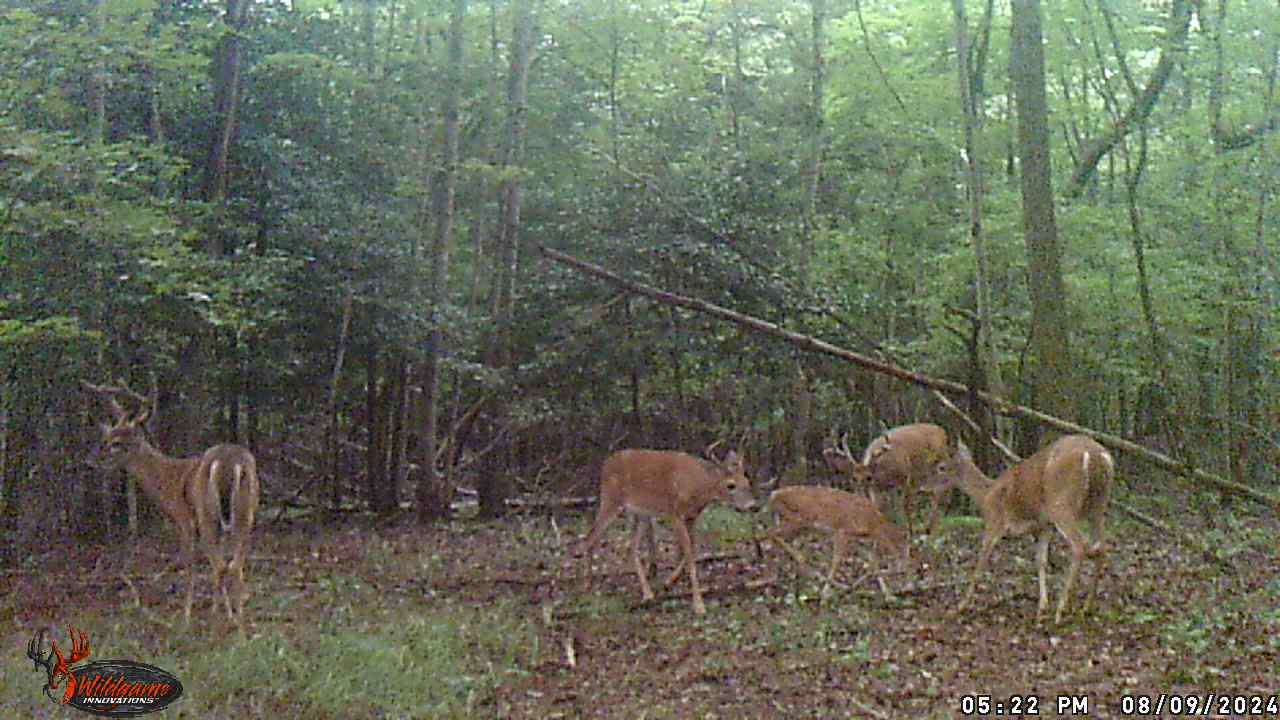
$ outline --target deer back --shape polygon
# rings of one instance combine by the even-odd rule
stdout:
[[[877,487],[894,487],[910,480],[918,482],[927,477],[938,463],[949,456],[947,432],[941,427],[930,423],[917,423],[892,429],[873,440],[865,451],[862,462],[869,467],[871,480]]]
[[[1085,435],[1068,435],[1059,439],[1048,447],[1044,467],[1044,490],[1046,502],[1061,504],[1078,516],[1102,507],[1107,502],[1114,476],[1114,459],[1102,445]]]
[[[868,497],[838,489],[819,486],[789,486],[775,491],[770,495],[769,505],[778,515],[794,524],[810,526],[833,532],[844,532],[851,536],[870,538],[873,542],[888,549],[901,550],[909,539],[907,531],[891,523]]]
[[[728,503],[743,510],[753,509],[755,504],[749,479],[746,475],[741,457],[732,451],[720,462],[698,458],[683,452],[642,449],[630,449],[616,452],[606,460],[602,469],[602,493],[615,493],[621,496],[626,505],[634,510],[651,514],[695,516],[707,505],[715,501]]]

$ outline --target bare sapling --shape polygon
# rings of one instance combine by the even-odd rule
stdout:
[[[803,567],[803,558],[785,541],[801,531],[815,529],[831,533],[833,537],[832,557],[822,590],[822,597],[827,597],[835,574],[851,541],[870,541],[875,547],[871,569],[886,600],[893,598],[885,582],[881,569],[884,556],[896,557],[895,565],[900,572],[910,568],[910,537],[908,532],[887,520],[873,501],[866,497],[837,489],[815,486],[791,486],[774,491],[769,498],[769,506],[778,518],[778,524],[761,538],[761,542],[772,542],[786,552]]]
[[[671,519],[684,558],[663,584],[668,585],[687,569],[692,587],[693,608],[696,614],[705,614],[705,607],[697,575],[692,535],[692,528],[705,507],[714,502],[728,503],[740,511],[753,511],[756,505],[741,456],[731,450],[722,461],[704,459],[680,452],[643,449],[629,449],[617,452],[606,459],[601,472],[599,509],[591,529],[572,554],[585,556],[586,570],[585,587],[590,588],[592,551],[612,521],[625,511],[639,516],[632,532],[631,555],[644,600],[651,600],[655,596],[649,584],[647,566],[640,560],[639,547],[642,533],[649,528],[651,558],[653,551],[651,518],[664,517]]]
[[[973,597],[978,577],[988,566],[992,552],[1003,537],[1030,532],[1038,533],[1039,602],[1036,619],[1041,620],[1048,606],[1046,578],[1049,541],[1055,528],[1067,542],[1071,556],[1070,566],[1062,587],[1055,614],[1055,623],[1061,623],[1084,558],[1093,560],[1096,568],[1094,581],[1090,586],[1084,612],[1092,606],[1105,562],[1104,532],[1105,512],[1114,479],[1114,460],[1105,448],[1086,435],[1066,435],[1006,471],[993,481],[977,468],[967,447],[962,444],[952,458],[938,464],[928,483],[932,489],[943,490],[957,486],[972,498],[980,508],[984,523],[984,532],[978,559],[959,609],[967,608]],[[1093,528],[1094,538],[1090,540],[1081,527],[1086,522]]]
[[[241,625],[248,591],[243,575],[259,497],[259,482],[254,457],[247,448],[228,444],[215,445],[199,455],[174,459],[155,448],[147,437],[146,422],[153,416],[155,397],[150,400],[128,389],[122,382],[115,386],[84,383],[86,388],[105,397],[116,422],[101,425],[101,442],[88,461],[101,469],[124,468],[175,527],[179,537],[180,563],[186,567],[187,590],[183,618],[189,623],[194,599],[194,571],[196,546],[211,564],[213,589],[221,594],[229,620]],[[122,394],[138,401],[141,409],[132,414],[116,399]]]
[[[866,488],[870,497],[878,503],[881,491],[898,495],[898,511],[909,532],[914,534],[913,519],[915,497],[938,463],[950,457],[951,452],[946,431],[939,425],[928,423],[916,423],[891,429],[874,439],[862,454],[861,460],[855,459],[847,444],[847,436],[843,437],[839,445],[831,443],[824,450],[824,457],[830,466],[849,477],[854,487]],[[939,517],[942,491],[931,491],[930,516],[928,530],[934,533]]]

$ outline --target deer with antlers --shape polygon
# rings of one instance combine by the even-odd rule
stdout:
[[[655,597],[648,581],[648,567],[640,561],[639,548],[642,535],[648,530],[652,566],[653,548],[651,517],[664,516],[672,519],[684,558],[662,585],[670,585],[687,569],[691,581],[694,613],[705,614],[705,608],[697,576],[691,529],[706,506],[715,501],[730,503],[741,512],[755,510],[756,504],[741,456],[736,451],[729,451],[723,460],[704,459],[680,452],[640,449],[617,451],[607,459],[602,468],[599,508],[594,524],[586,537],[573,551],[573,556],[585,556],[588,567],[585,583],[589,588],[591,552],[611,522],[625,511],[641,516],[635,525],[631,545],[631,555],[645,601]],[[717,442],[706,450],[709,456]]]
[[[77,679],[70,666],[91,655],[91,647],[84,632],[69,627],[69,632],[72,643],[71,656],[64,658],[55,641],[51,642],[50,652],[46,655],[42,651],[46,632],[42,629],[28,642],[27,657],[32,660],[37,669],[43,667],[47,674],[47,682],[42,689],[48,698],[53,699],[52,691],[57,690],[64,678],[67,684],[60,704],[68,704],[75,695],[77,684]]]
[[[189,623],[193,604],[195,552],[196,544],[211,564],[213,588],[221,594],[229,620],[242,625],[247,589],[244,578],[244,567],[259,496],[259,484],[255,458],[249,450],[239,445],[218,444],[198,455],[182,458],[170,457],[153,446],[147,436],[146,423],[153,415],[157,398],[154,390],[150,399],[131,390],[121,381],[115,386],[84,383],[85,388],[105,398],[116,422],[101,425],[101,443],[90,458],[90,464],[106,469],[124,468],[156,506],[168,517],[176,529],[188,583],[183,616]],[[130,414],[118,399],[123,395],[139,402],[139,411]]]
[[[909,532],[913,531],[912,519],[915,496],[920,490],[929,490],[932,494],[930,510],[929,533],[934,532],[939,518],[942,491],[925,488],[921,485],[938,463],[950,457],[952,452],[946,431],[940,426],[930,423],[916,423],[893,428],[876,437],[868,446],[859,461],[849,449],[846,434],[836,445],[833,434],[827,441],[823,456],[829,467],[849,477],[855,487],[865,487],[871,498],[879,504],[877,496],[880,491],[896,491],[899,496],[898,508]]]

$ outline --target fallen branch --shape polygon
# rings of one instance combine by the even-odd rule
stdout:
[[[506,500],[506,506],[514,508],[532,510],[548,510],[579,509],[596,505],[597,499],[594,495],[590,497],[566,498],[510,498]]]
[[[835,357],[912,384],[958,395],[966,395],[969,391],[964,384],[911,371],[837,346],[814,337],[786,329],[768,321],[733,311],[705,301],[676,294],[625,278],[604,268],[539,244],[538,250],[549,259],[661,303],[677,306],[730,321],[760,333],[780,339],[801,348]],[[988,392],[975,392],[975,396],[998,414],[1029,419],[1067,433],[1086,435],[1111,448],[1131,453],[1149,463],[1174,474],[1195,479],[1280,510],[1280,499],[1243,484],[1228,480],[1115,435],[1094,430],[1027,407],[1018,405]]]

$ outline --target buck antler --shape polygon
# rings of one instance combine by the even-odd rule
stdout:
[[[70,658],[64,658],[55,641],[50,643],[51,649],[49,655],[43,655],[41,651],[45,636],[45,630],[41,629],[29,642],[27,656],[33,661],[35,668],[44,667],[47,674],[47,681],[43,689],[48,698],[53,699],[52,690],[58,689],[60,678],[66,677],[67,684],[61,704],[67,704],[74,695],[76,687],[76,679],[69,666],[91,655],[91,647],[84,632],[78,631],[73,627],[69,627],[69,634],[72,641],[72,649]]]
[[[116,395],[120,393],[120,389],[112,386],[95,384],[81,379],[82,386],[94,393],[103,396],[106,400],[112,413],[119,422],[128,418],[129,414],[116,398]]]
[[[106,399],[113,414],[118,421],[128,419],[135,424],[140,424],[153,415],[158,401],[158,394],[156,390],[156,379],[153,374],[152,379],[153,390],[152,397],[149,398],[131,389],[122,378],[117,378],[116,385],[100,385],[81,380],[82,385],[87,389],[102,396]],[[117,395],[126,395],[138,404],[138,412],[131,417],[129,413],[117,399]]]
[[[114,386],[80,381],[85,388],[104,397],[116,419],[113,425],[101,425],[101,442],[89,457],[89,463],[103,469],[124,468],[139,484],[147,496],[168,516],[177,530],[182,561],[186,567],[187,585],[184,618],[189,621],[194,598],[194,572],[196,544],[211,563],[213,584],[221,592],[230,619],[240,624],[247,591],[244,581],[244,565],[260,492],[255,460],[250,450],[239,445],[219,444],[198,455],[181,458],[170,457],[153,446],[147,437],[146,421],[156,413],[157,379],[152,373],[150,399],[134,391],[120,378]],[[132,415],[119,400],[123,394],[141,407]],[[221,500],[228,499],[225,515]]]

